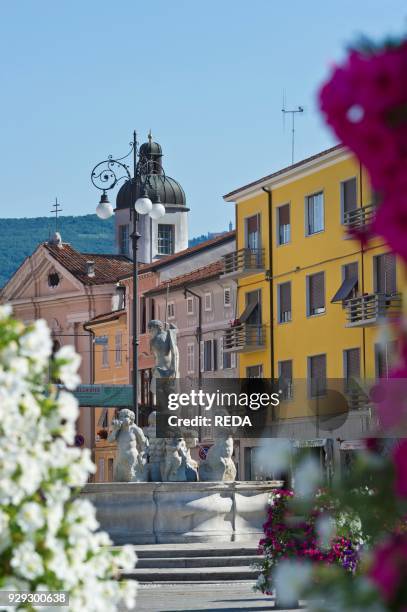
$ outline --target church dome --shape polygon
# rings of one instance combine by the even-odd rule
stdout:
[[[140,147],[139,152],[141,161],[149,160],[155,163],[151,164],[155,169],[154,173],[150,174],[146,185],[148,197],[155,203],[159,197],[160,202],[165,206],[174,209],[181,207],[186,210],[186,197],[183,189],[179,182],[172,178],[163,174],[161,168],[161,159],[163,155],[161,145],[153,140],[150,132],[148,138],[148,142],[143,143]],[[131,208],[135,202],[142,194],[140,190],[136,188],[134,179],[126,181],[122,186],[116,196],[116,210]]]

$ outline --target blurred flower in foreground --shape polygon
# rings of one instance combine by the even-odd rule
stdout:
[[[276,590],[276,597],[278,606],[288,607],[298,606],[298,601],[305,587],[310,580],[312,571],[310,563],[306,561],[286,560],[281,560],[277,566],[275,573],[274,582]]]
[[[321,476],[320,473],[320,466],[314,457],[305,457],[296,468],[294,474],[295,492],[301,497],[307,498],[314,495],[319,485]]]
[[[80,360],[71,347],[64,347],[51,358],[52,343],[50,333],[44,321],[40,320],[27,327],[10,318],[10,307],[0,307],[0,590],[53,591],[60,590],[69,592],[70,604],[69,609],[75,612],[108,612],[116,610],[121,600],[129,609],[134,606],[136,583],[119,583],[120,571],[133,569],[136,559],[132,547],[124,547],[118,551],[109,549],[111,542],[106,533],[97,531],[99,526],[93,505],[77,495],[95,469],[89,450],[70,446],[75,440],[75,425],[78,415],[78,403],[71,394],[48,382],[50,368],[54,378],[61,380],[68,390],[74,388],[79,382],[77,371]]]

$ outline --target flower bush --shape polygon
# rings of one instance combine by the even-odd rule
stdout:
[[[77,371],[80,360],[71,347],[63,347],[51,358],[52,345],[49,331],[44,321],[40,320],[27,327],[11,318],[11,309],[4,305],[0,310],[0,588],[4,590],[47,591],[63,590],[69,593],[70,601],[69,610],[83,612],[115,610],[121,599],[128,608],[134,605],[135,583],[119,582],[120,569],[129,570],[134,567],[135,557],[132,548],[124,547],[119,551],[109,549],[110,541],[106,533],[97,532],[98,524],[92,504],[78,497],[78,493],[95,469],[88,449],[75,448],[75,423],[78,416],[78,405],[72,394],[59,388],[50,381],[59,379],[66,389],[73,389],[79,382]],[[26,610],[36,606],[25,605]]]
[[[296,516],[296,511],[301,509],[293,504],[295,493],[291,490],[279,489],[271,495],[268,511],[268,517],[263,527],[265,536],[260,540],[258,553],[264,555],[261,567],[261,572],[257,582],[257,588],[267,593],[271,592],[274,585],[274,572],[283,560],[293,559],[304,562],[320,562],[326,564],[336,564],[351,572],[355,572],[358,562],[358,551],[361,540],[361,524],[355,520],[351,521],[349,516],[345,517],[343,513],[334,520],[333,516],[335,509],[333,503],[328,500],[323,493],[319,492],[310,508],[307,508],[307,516]]]

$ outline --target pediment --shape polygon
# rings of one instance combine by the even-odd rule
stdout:
[[[83,284],[79,281],[58,262],[52,256],[41,244],[32,255],[27,257],[3,289],[1,295],[2,301],[29,300],[33,298],[47,298],[51,299],[59,295],[76,293],[83,294],[84,290]]]

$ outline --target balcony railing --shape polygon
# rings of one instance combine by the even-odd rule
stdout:
[[[264,348],[265,344],[265,325],[253,325],[245,323],[241,323],[230,328],[225,331],[223,348],[224,352],[246,352],[255,351]]]
[[[376,323],[381,318],[385,316],[395,316],[400,312],[401,304],[401,294],[388,295],[380,293],[374,293],[353,298],[346,301],[347,322],[346,327],[365,327]]]
[[[376,204],[370,204],[365,206],[357,208],[353,210],[344,212],[344,224],[350,229],[358,229],[362,228],[367,225],[370,225],[373,220],[376,208]]]
[[[223,256],[224,264],[224,270],[223,275],[230,277],[242,277],[256,272],[260,272],[264,270],[264,249],[255,249],[243,248]]]

